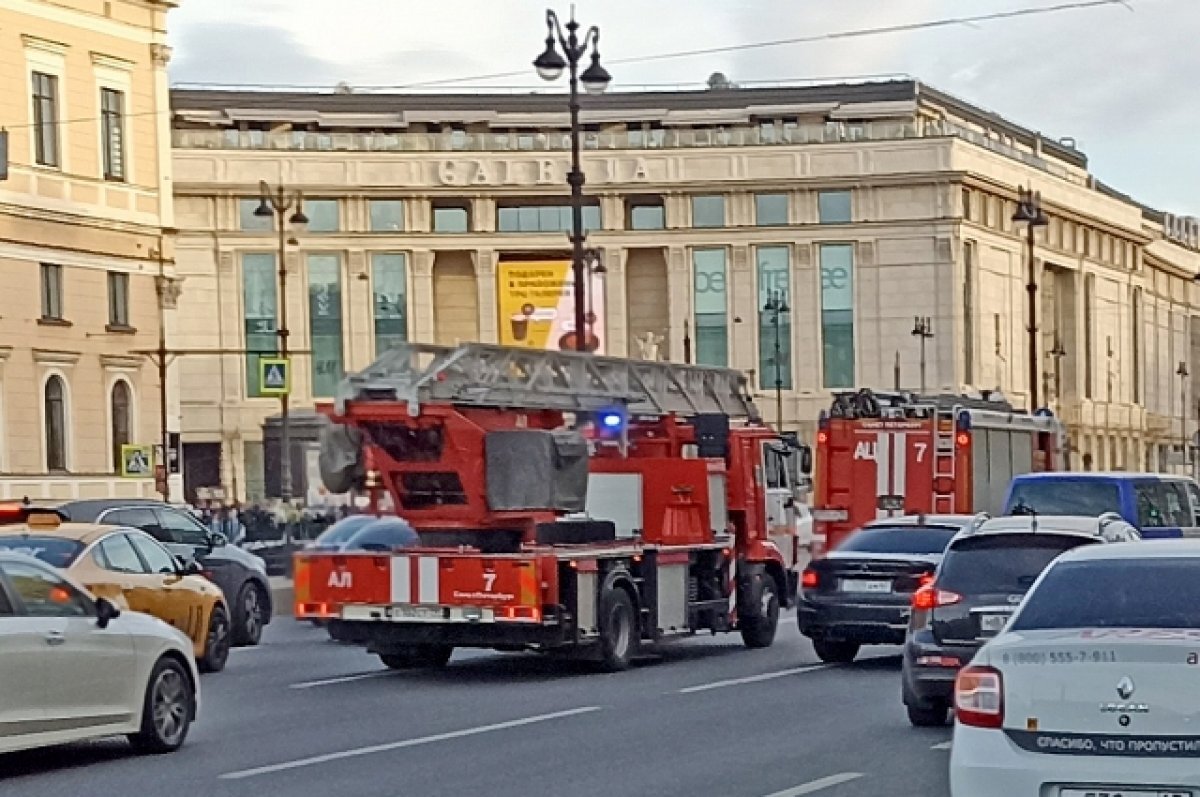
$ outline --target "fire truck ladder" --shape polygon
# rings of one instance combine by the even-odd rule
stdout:
[[[758,422],[760,416],[750,396],[745,375],[730,369],[598,356],[586,353],[549,351],[468,342],[454,347],[404,342],[391,348],[366,369],[342,380],[335,403],[339,415],[345,412],[347,402],[398,401],[407,403],[409,415],[417,417],[422,403],[447,403],[462,406],[579,412],[594,412],[621,406],[632,416],[719,414]]]
[[[940,484],[948,479],[953,486],[956,473],[956,422],[959,410],[957,406],[949,413],[942,411],[934,413],[934,440],[935,444],[934,463],[934,497],[933,504],[935,513],[953,513],[954,509],[953,487],[951,493],[943,493],[937,489]]]

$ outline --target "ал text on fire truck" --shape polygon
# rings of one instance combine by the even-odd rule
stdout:
[[[793,603],[796,587],[794,532],[796,461],[810,459],[794,437],[780,436],[760,423],[743,375],[734,370],[477,344],[447,347],[405,343],[386,352],[366,370],[343,381],[336,404],[325,408],[333,423],[322,444],[322,471],[328,488],[340,492],[357,485],[388,492],[395,508],[420,534],[420,546],[391,552],[299,553],[295,563],[296,617],[339,621],[389,667],[442,666],[457,647],[555,652],[594,660],[607,670],[624,669],[642,646],[702,631],[738,631],[749,648],[770,646],[781,608]]]
[[[818,424],[813,516],[816,522],[816,548],[832,549],[854,530],[875,519],[907,514],[1000,514],[1008,485],[1015,474],[1062,469],[1061,452],[1065,429],[1046,409],[1031,414],[1015,409],[997,393],[978,397],[949,395],[920,396],[908,393],[884,393],[864,390],[835,394],[830,411],[822,414]]]

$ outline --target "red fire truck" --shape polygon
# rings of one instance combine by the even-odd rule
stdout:
[[[833,548],[850,532],[875,519],[904,514],[968,514],[980,512],[1000,513],[1007,485],[1015,474],[1061,469],[1062,425],[1047,410],[1031,414],[1016,410],[997,393],[978,397],[947,395],[921,396],[908,393],[885,393],[862,390],[835,394],[830,411],[821,414],[818,425],[813,513],[818,547]]]
[[[442,666],[457,647],[558,652],[594,660],[607,670],[624,669],[641,646],[702,631],[739,631],[748,648],[771,645],[780,609],[795,600],[796,576],[780,549],[791,532],[799,443],[774,433],[760,422],[743,375],[733,370],[476,344],[448,347],[408,344],[392,348],[366,370],[343,381],[336,404],[323,408],[333,423],[322,444],[322,474],[328,488],[339,493],[358,484],[379,498],[385,489],[396,510],[420,534],[419,548],[357,553],[298,552],[295,562],[295,617],[336,621],[392,668]]]

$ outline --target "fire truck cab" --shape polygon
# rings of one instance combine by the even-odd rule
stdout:
[[[1000,394],[922,396],[910,393],[863,390],[835,394],[830,410],[819,417],[816,450],[817,475],[813,508],[818,546],[826,550],[836,547],[847,535],[872,520],[907,514],[946,514],[1001,513],[1007,487],[1014,475],[1062,469],[1063,425],[1046,409],[1032,414],[1014,409]]]
[[[790,544],[797,444],[761,425],[741,374],[731,370],[477,344],[448,347],[404,343],[386,352],[368,370],[345,379],[335,405],[323,408],[333,422],[321,449],[322,477],[330,490],[367,489],[376,503],[384,490],[421,539],[417,547],[385,552],[300,552],[295,561],[296,618],[336,620],[392,668],[444,665],[456,646],[556,652],[593,659],[609,670],[623,669],[641,646],[704,631],[739,631],[748,648],[771,645],[780,609],[793,603],[797,582],[785,550]]]

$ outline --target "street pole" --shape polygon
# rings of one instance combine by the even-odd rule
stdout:
[[[1187,379],[1190,375],[1185,361],[1180,361],[1175,374],[1180,377],[1180,427],[1181,449],[1181,461],[1182,469],[1186,473],[1188,469],[1188,450],[1187,427],[1188,404],[1187,399]]]
[[[547,81],[556,80],[567,67],[569,76],[569,103],[571,154],[571,167],[566,179],[570,188],[572,263],[574,289],[575,349],[585,353],[588,349],[585,294],[588,290],[584,248],[586,238],[583,228],[583,189],[585,178],[581,165],[580,140],[582,135],[580,119],[579,85],[582,81],[585,90],[594,94],[602,93],[611,81],[611,77],[599,62],[598,44],[599,30],[595,25],[588,29],[581,42],[578,36],[579,24],[572,16],[565,27],[567,32],[565,36],[555,13],[547,9],[546,18],[548,31],[545,50],[533,63],[539,75]],[[581,75],[578,69],[580,61],[591,47],[592,63]],[[565,58],[557,52],[556,45],[562,48]]]
[[[779,289],[771,289],[763,306],[763,312],[770,314],[770,319],[774,332],[774,381],[776,404],[776,421],[777,431],[783,432],[783,354],[781,332],[782,317],[790,311],[784,291]]]
[[[1054,339],[1054,346],[1050,353],[1054,363],[1053,370],[1055,411],[1060,414],[1062,410],[1061,406],[1062,400],[1061,362],[1067,353],[1057,333]]]
[[[683,320],[683,356],[685,364],[691,364],[692,341],[690,333],[690,324],[687,318]]]
[[[927,389],[926,372],[926,341],[934,336],[930,317],[924,317],[916,316],[914,320],[914,327],[911,334],[920,339],[920,358],[919,362],[920,378],[920,393],[925,394]]]
[[[278,234],[278,296],[277,303],[278,323],[277,328],[278,354],[286,364],[290,383],[291,368],[289,357],[288,291],[287,286],[288,277],[286,255],[288,224],[300,226],[309,222],[303,211],[303,196],[298,192],[290,194],[281,183],[273,192],[266,181],[260,181],[260,205],[254,212],[257,217],[274,217]],[[280,446],[280,499],[286,503],[292,500],[292,461],[290,443],[290,384],[280,395],[281,417]],[[286,214],[293,211],[289,219]]]
[[[162,478],[158,487],[164,502],[170,502],[170,437],[168,429],[168,393],[167,378],[170,354],[167,346],[166,327],[166,310],[173,287],[169,282],[166,273],[165,238],[160,236],[158,247],[151,254],[157,259],[158,271],[156,282],[156,289],[159,305],[158,345],[153,357],[156,366],[159,383],[159,412],[161,456]]]
[[[1026,224],[1027,263],[1028,321],[1028,375],[1030,398],[1028,412],[1033,413],[1039,408],[1038,377],[1040,366],[1039,346],[1037,337],[1038,329],[1036,314],[1037,275],[1036,252],[1036,228],[1048,225],[1047,220],[1041,209],[1039,193],[1021,186],[1018,190],[1018,202],[1017,209],[1012,218],[1013,222]]]

